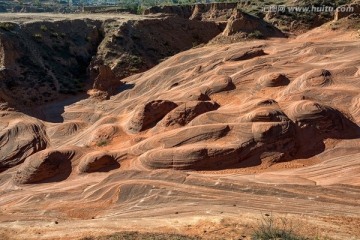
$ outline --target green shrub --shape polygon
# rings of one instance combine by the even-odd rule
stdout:
[[[42,35],[40,34],[35,34],[32,36],[36,39],[34,40],[40,41],[42,39]]]
[[[46,26],[45,25],[41,25],[40,27],[41,31],[46,32],[48,30]]]
[[[101,139],[97,141],[96,145],[99,147],[105,146],[108,145],[109,141],[106,139]]]
[[[255,39],[264,39],[264,36],[260,31],[256,30],[255,31],[248,34],[248,38]]]
[[[96,237],[92,237],[92,236],[82,238],[81,240],[137,240],[141,239],[148,240],[195,240],[200,240],[201,238],[199,237],[174,234],[160,233],[149,233],[129,232],[120,232],[118,233],[114,233],[110,235]]]
[[[15,29],[16,25],[16,24],[9,22],[0,22],[0,29],[6,30],[7,31],[11,31]]]
[[[50,37],[57,38],[59,37],[59,34],[55,32],[51,32],[50,35]]]
[[[141,15],[142,15],[145,9],[146,8],[144,8],[140,5],[138,6],[137,6],[135,10],[136,10],[136,14]]]
[[[254,232],[252,236],[252,240],[270,240],[274,239],[289,240],[306,240],[307,238],[301,236],[295,235],[294,230],[291,222],[285,218],[282,218],[276,219],[271,215],[265,215],[261,221],[258,227]]]

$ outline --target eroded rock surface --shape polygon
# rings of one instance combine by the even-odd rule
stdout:
[[[43,181],[58,181],[66,179],[70,175],[72,170],[72,166],[71,161],[75,157],[76,153],[73,149],[65,150],[52,150],[48,149],[40,152],[28,158],[15,174],[13,179],[16,183],[25,184],[37,183]]]

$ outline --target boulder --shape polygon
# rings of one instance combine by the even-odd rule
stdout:
[[[78,172],[82,173],[103,172],[118,168],[120,165],[112,155],[102,152],[96,152],[86,155],[85,157],[80,163],[78,167]]]
[[[108,91],[112,92],[113,88],[120,86],[122,84],[112,71],[110,67],[106,65],[99,65],[92,68],[91,73],[92,78],[94,78],[93,88],[99,90],[104,91]],[[93,76],[95,75],[96,77]]]

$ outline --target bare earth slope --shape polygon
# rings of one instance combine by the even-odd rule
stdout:
[[[222,235],[228,240],[248,233],[258,216],[264,213],[286,214],[305,228],[298,230],[310,236],[327,236],[334,239],[359,239],[360,193],[360,43],[355,32],[330,31],[324,27],[293,39],[276,39],[244,42],[225,45],[211,45],[182,52],[164,61],[148,71],[123,79],[124,83],[109,100],[89,98],[64,106],[64,113],[54,111],[58,103],[50,103],[41,107],[42,113],[50,118],[60,114],[61,121],[43,121],[13,110],[4,103],[0,106],[0,233],[1,239],[71,239],[123,230],[162,231],[200,235],[205,238],[217,239]]]

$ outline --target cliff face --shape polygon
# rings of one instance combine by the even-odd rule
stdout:
[[[191,19],[211,21],[227,21],[230,17],[232,13],[233,10],[237,8],[237,3],[214,3],[210,4],[196,4],[192,15],[190,18]]]
[[[39,21],[27,23],[13,23],[5,22],[1,23],[0,34],[0,88],[2,98],[13,105],[30,106],[49,102],[56,99],[63,94],[75,94],[90,88],[97,77],[94,73],[99,66],[106,65],[102,69],[110,67],[113,73],[107,71],[110,75],[114,74],[116,78],[113,83],[119,82],[119,80],[132,74],[144,71],[157,64],[162,59],[191,48],[195,45],[207,42],[217,35],[221,33],[221,29],[214,23],[193,21],[177,17],[167,17],[137,20],[107,20],[103,21],[84,19],[53,21]],[[111,86],[97,82],[96,86]]]
[[[0,51],[1,56],[0,85],[3,97],[10,103],[27,106],[51,101],[55,99],[61,94],[76,94],[84,89],[86,69],[92,57],[96,52],[97,46],[102,39],[99,29],[101,22],[86,19],[82,20],[67,20],[51,22],[52,21],[31,22],[22,24],[8,23],[2,23],[3,28],[0,29]]]
[[[230,36],[241,32],[250,34],[256,31],[262,35],[258,36],[264,38],[267,37],[284,37],[284,34],[280,30],[268,23],[259,18],[253,16],[243,12],[237,9],[234,9],[231,16],[228,21],[225,29],[222,35],[225,36]]]
[[[193,21],[175,16],[171,16],[163,18],[146,19],[141,21],[129,21],[120,23],[116,22],[108,22],[104,24],[105,33],[105,37],[99,46],[97,55],[93,60],[91,66],[102,65],[109,65],[117,77],[123,78],[136,73],[142,72],[156,65],[163,59],[185,50],[187,50],[199,44],[208,42],[213,38],[221,33],[222,29],[215,22],[207,22]]]
[[[190,19],[194,20],[221,21],[225,21],[229,19],[231,15],[233,10],[237,8],[238,3],[212,3],[210,4],[183,5],[165,6],[160,7],[158,6],[152,7],[144,11],[145,15],[158,13],[167,14],[177,15],[181,17]]]
[[[145,15],[161,13],[166,14],[170,14],[177,15],[184,18],[189,18],[192,16],[195,6],[193,5],[180,5],[176,6],[155,6],[144,10],[143,14]]]

